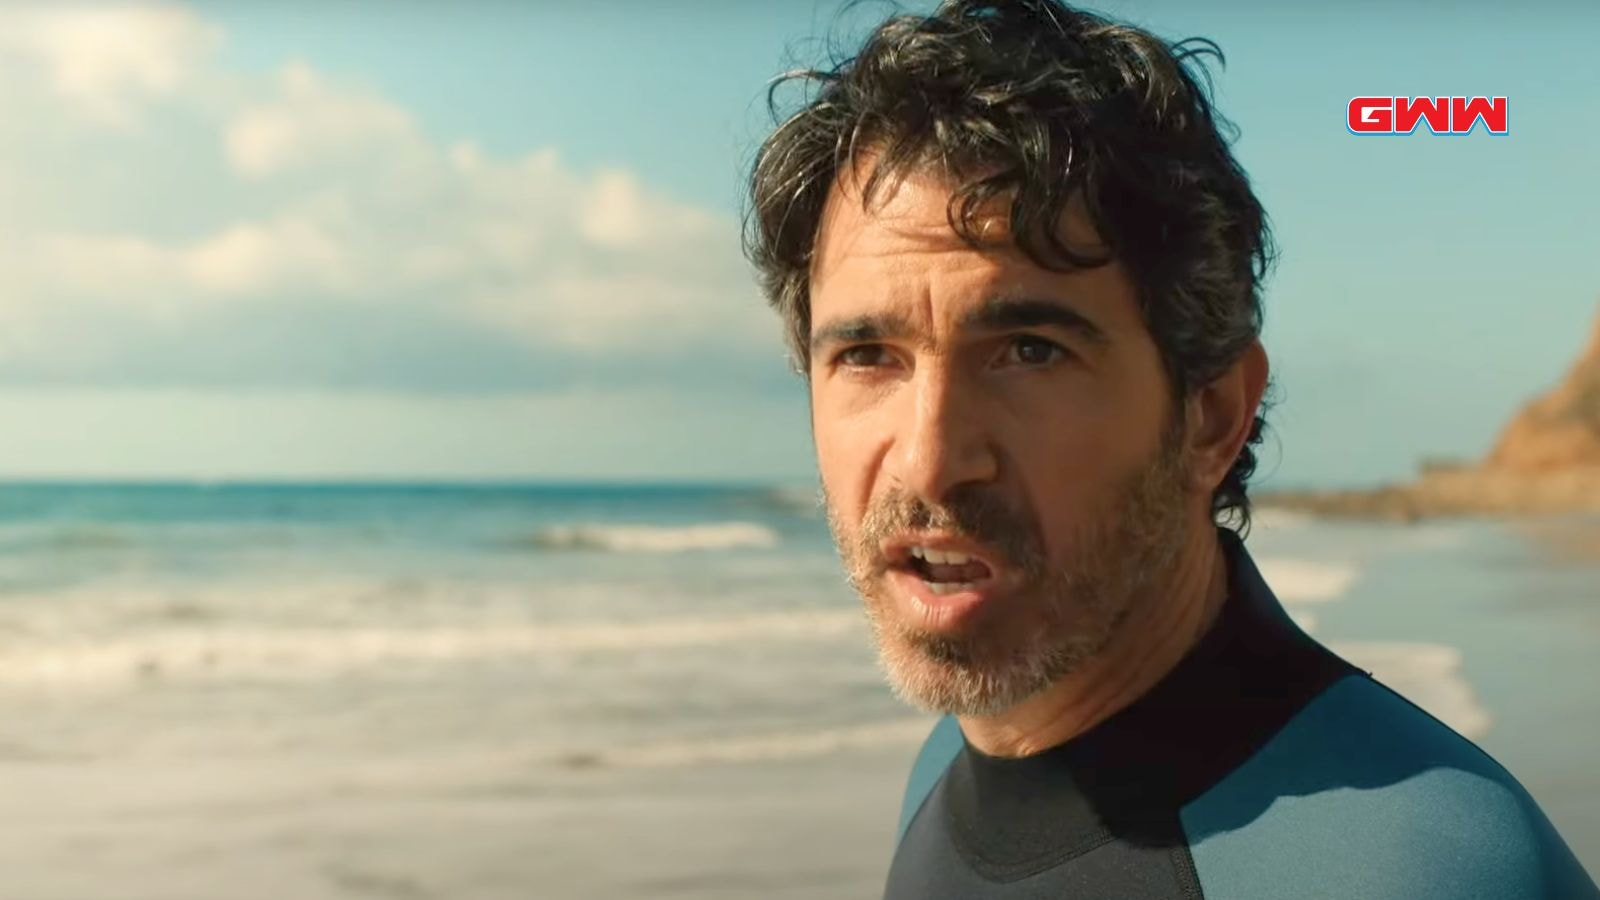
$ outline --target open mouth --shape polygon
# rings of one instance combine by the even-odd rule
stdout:
[[[936,562],[919,553],[922,548],[914,548],[912,554],[906,558],[902,565],[903,569],[914,574],[925,582],[932,594],[943,595],[974,589],[993,576],[988,565],[975,558],[962,558],[956,555],[959,561],[943,560]]]

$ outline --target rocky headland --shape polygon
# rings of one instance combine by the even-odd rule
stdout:
[[[1286,508],[1325,516],[1409,520],[1443,516],[1512,515],[1600,512],[1600,327],[1598,323],[1585,351],[1558,386],[1526,405],[1505,425],[1488,457],[1476,462],[1425,462],[1414,481],[1364,490],[1286,491],[1263,493],[1255,501],[1261,507]]]

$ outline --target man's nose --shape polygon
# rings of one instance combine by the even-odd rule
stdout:
[[[909,405],[897,427],[891,474],[905,488],[929,503],[942,503],[952,491],[968,483],[993,481],[998,475],[999,459],[987,427],[982,398],[972,385],[965,384],[942,366],[925,366],[914,376],[907,398]]]

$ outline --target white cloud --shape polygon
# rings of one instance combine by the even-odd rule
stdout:
[[[205,299],[237,294],[301,289],[312,286],[336,289],[353,287],[339,243],[314,222],[288,217],[278,221],[236,224],[185,245],[165,246],[143,238],[124,236],[57,235],[41,240],[41,263],[58,278],[57,285],[104,297],[106,303],[187,297]]]
[[[670,204],[650,195],[631,174],[623,170],[600,173],[587,188],[579,201],[581,212],[579,227],[584,237],[599,246],[620,249],[647,246],[664,233],[679,238],[702,238],[715,233],[718,224],[715,218],[698,209]]]
[[[736,217],[668,197],[625,170],[585,172],[548,147],[509,158],[429,136],[411,113],[371,87],[328,76],[302,60],[267,75],[222,71],[208,53],[223,38],[215,28],[180,8],[130,7],[14,10],[0,20],[27,26],[0,41],[0,72],[44,76],[11,80],[0,101],[48,111],[48,94],[69,96],[94,118],[46,120],[0,144],[0,199],[16,200],[0,217],[0,378],[134,384],[149,371],[170,378],[230,380],[229,366],[268,333],[287,347],[279,376],[298,385],[317,378],[305,360],[322,360],[333,376],[380,384],[391,376],[414,388],[419,333],[449,334],[438,346],[440,368],[473,369],[485,383],[497,380],[484,359],[513,359],[508,342],[532,358],[705,357],[705,348],[769,359],[782,370],[778,326],[760,300],[739,252]],[[137,127],[160,118],[160,127],[104,129],[108,116]],[[508,363],[506,377],[516,388],[520,363]],[[251,377],[272,380],[268,362]]]
[[[135,113],[134,103],[141,98],[169,94],[181,89],[194,70],[221,43],[221,33],[184,8],[169,5],[55,4],[0,9],[0,51],[37,64],[53,92],[78,111],[104,123],[122,123]]]
[[[378,96],[330,86],[306,63],[295,61],[284,68],[278,78],[278,95],[266,102],[240,109],[226,126],[224,139],[228,160],[241,175],[259,177],[331,160],[352,160],[367,154],[393,152],[398,145],[420,141],[409,114]]]

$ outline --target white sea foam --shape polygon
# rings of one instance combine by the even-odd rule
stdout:
[[[796,512],[817,513],[821,511],[823,505],[819,489],[814,487],[783,486],[770,489],[763,496],[766,503],[775,508]]]
[[[768,527],[751,522],[724,522],[682,526],[622,525],[603,525],[597,524],[557,526],[541,530],[533,536],[533,544],[548,549],[582,549],[618,552],[645,552],[664,553],[744,547],[771,547],[779,544],[778,534]]]
[[[1466,737],[1477,738],[1488,732],[1493,720],[1461,672],[1461,651],[1449,646],[1427,643],[1392,642],[1340,642],[1330,645],[1333,650],[1355,665],[1372,673],[1375,678],[1409,699]]]
[[[1300,629],[1308,633],[1312,632],[1316,629],[1318,621],[1315,615],[1303,609],[1295,608],[1288,608],[1287,611],[1290,617]]]
[[[1279,507],[1262,506],[1251,511],[1251,528],[1265,531],[1278,531],[1302,527],[1315,521],[1314,517],[1302,512]]]
[[[303,628],[175,628],[117,637],[19,641],[0,648],[0,687],[113,687],[149,679],[230,679],[311,680],[388,664],[441,663],[521,656],[667,649],[760,641],[834,640],[861,634],[864,626],[858,609],[793,611],[707,619],[665,619],[642,622],[602,622],[451,627],[313,629]]]
[[[604,766],[628,768],[679,767],[697,765],[778,761],[818,757],[845,751],[912,745],[927,737],[936,720],[931,718],[904,718],[891,721],[861,725],[659,742],[632,747],[563,754],[557,761],[570,767]]]
[[[1255,560],[1265,580],[1278,598],[1287,604],[1307,604],[1333,601],[1344,595],[1360,574],[1359,568],[1351,564],[1322,562],[1291,558],[1264,557]]]
[[[915,744],[926,737],[934,721],[927,718],[902,718],[894,721],[853,726],[657,742],[631,747],[562,754],[556,761],[575,768],[593,766],[646,768],[777,761],[817,757],[846,751]],[[1335,650],[1466,737],[1477,738],[1488,732],[1492,719],[1460,672],[1461,654],[1455,648],[1434,644],[1394,642],[1354,642],[1335,645]]]
[[[1465,527],[1458,525],[1440,525],[1436,524],[1414,528],[1404,536],[1403,545],[1406,550],[1420,550],[1433,551],[1454,550],[1463,546],[1468,538],[1468,532]]]

